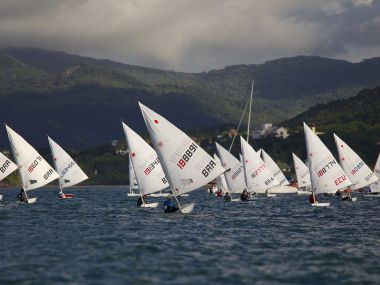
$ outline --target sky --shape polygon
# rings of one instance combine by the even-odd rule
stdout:
[[[301,55],[317,55],[357,62],[367,58],[380,56],[380,0],[213,0],[0,0],[0,48],[10,46],[43,48],[99,58],[104,58],[126,63],[163,69],[190,72],[198,72],[222,68],[228,65],[260,63],[277,58]]]

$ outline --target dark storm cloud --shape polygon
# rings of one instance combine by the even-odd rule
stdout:
[[[108,58],[124,62],[161,68],[188,71],[199,71],[223,67],[230,64],[251,63],[258,63],[268,59],[301,54],[315,54],[357,61],[367,57],[380,55],[380,3],[374,0],[338,0],[334,1],[308,0],[267,1],[235,0],[106,0],[68,1],[36,0],[1,0],[0,5],[0,46],[29,46],[60,50],[102,58]]]

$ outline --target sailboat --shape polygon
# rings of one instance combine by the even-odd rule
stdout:
[[[124,123],[122,123],[132,163],[133,169],[135,173],[139,191],[142,199],[144,195],[146,195],[160,191],[168,187],[169,185],[156,152],[148,143]],[[148,207],[153,208],[158,206],[158,202],[152,203],[148,203],[144,202],[140,207]]]
[[[220,189],[223,193],[229,192],[226,180],[225,174],[223,173],[218,177],[216,178],[216,182],[218,190]],[[214,155],[214,160],[220,164],[222,164],[219,158],[215,153]]]
[[[167,120],[139,102],[142,113],[154,147],[160,160],[161,164],[179,208],[182,213],[191,213],[194,207],[194,203],[181,206],[176,196],[193,191],[205,185],[225,172],[224,168],[219,164],[205,151],[198,145],[187,135]]]
[[[258,194],[268,194],[269,189],[279,185],[279,182],[274,178],[272,173],[265,163],[261,158],[258,152],[257,152],[240,136],[241,142],[241,150],[243,162],[245,180],[249,192],[254,192]]]
[[[0,153],[0,181],[2,181],[4,179],[14,171],[17,169],[17,165],[14,163],[9,159],[1,152]],[[3,198],[3,194],[0,194],[0,202]]]
[[[306,145],[308,157],[308,162],[311,179],[313,195],[324,193],[331,193],[335,194],[338,190],[344,189],[353,184],[352,183],[345,173],[332,154],[315,133],[304,123],[304,129]],[[322,207],[330,206],[330,203],[320,203],[316,202],[311,205]]]
[[[140,193],[136,193],[135,190],[139,190],[138,186],[135,172],[133,168],[132,161],[130,154],[130,152],[128,156],[129,158],[129,191],[127,195],[128,196],[130,197],[135,196],[140,196]]]
[[[59,173],[59,188],[58,199],[66,199],[73,198],[75,194],[66,194],[63,192],[64,188],[76,185],[85,180],[89,178],[88,177],[79,166],[65,150],[53,140],[48,136],[48,140],[52,155],[56,171]]]
[[[350,188],[353,190],[357,190],[370,185],[378,181],[378,178],[357,154],[341,139],[334,133],[334,138],[338,151],[339,158],[340,164],[350,180],[353,183]],[[350,200],[355,201],[358,197],[354,197]]]
[[[241,194],[246,187],[244,177],[244,169],[242,163],[236,158],[227,150],[219,144],[215,143],[218,154],[222,165],[226,171],[225,174],[226,181],[229,193],[232,194]]]
[[[305,194],[306,195],[310,195],[312,191],[309,191],[311,186],[310,173],[308,168],[298,156],[293,153],[292,154],[294,165],[298,187],[298,194],[301,195]]]
[[[366,195],[364,196],[375,197],[380,197],[380,158],[380,154],[379,154],[374,170],[375,175],[379,178],[376,182],[371,185],[370,186],[370,192]]]
[[[15,161],[18,166],[19,174],[21,178],[22,182],[23,192],[25,203],[31,204],[37,201],[37,197],[31,198],[28,197],[27,192],[34,189],[39,188],[51,182],[60,177],[56,172],[36,150],[29,144],[18,134],[13,130],[9,126],[5,125]]]
[[[261,149],[261,155],[264,162],[272,173],[274,178],[279,182],[279,185],[272,188],[268,191],[271,194],[297,194],[297,189],[287,185],[291,184],[289,182],[279,167],[270,156],[268,153],[266,153],[264,149]]]

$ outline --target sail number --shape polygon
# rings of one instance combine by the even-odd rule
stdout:
[[[369,181],[374,175],[374,173],[372,172],[364,178],[366,179],[364,180]]]
[[[210,160],[210,161],[202,171],[202,173],[206,178],[214,168],[216,165],[216,163],[212,160]]]
[[[29,173],[32,173],[33,171],[37,166],[40,160],[41,162],[42,160],[41,156],[38,156],[30,165],[27,169]]]
[[[340,184],[346,180],[346,177],[347,176],[343,175],[342,176],[335,180],[335,185],[339,185]]]
[[[148,175],[155,169],[155,167],[159,165],[160,163],[159,159],[157,157],[153,162],[148,165],[148,166],[144,171],[145,174]]]
[[[360,168],[364,166],[364,162],[362,161],[360,161],[351,171],[352,175],[354,175],[358,172]]]
[[[46,181],[54,172],[53,171],[53,169],[49,169],[45,175],[43,176]]]
[[[260,174],[265,168],[266,170],[266,165],[264,164],[262,165],[255,170],[253,172],[251,175],[252,178],[254,178]]]
[[[322,176],[336,164],[336,162],[337,161],[333,160],[329,162],[323,167],[319,170],[317,172],[318,177],[321,177]]]
[[[11,164],[9,160],[6,160],[0,168],[0,170],[3,174],[6,170]]]
[[[242,174],[243,168],[241,165],[234,173],[231,177],[234,181],[238,176],[241,172]]]
[[[71,161],[62,171],[61,173],[63,177],[68,171],[69,171],[69,169],[75,165],[75,162],[73,161]]]
[[[186,165],[187,163],[193,155],[198,147],[195,143],[192,143],[182,156],[182,158],[177,162],[177,166],[181,169],[183,169]]]

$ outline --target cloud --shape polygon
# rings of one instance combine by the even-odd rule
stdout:
[[[259,63],[273,58],[303,54],[314,54],[360,60],[368,55],[373,56],[380,50],[380,45],[378,39],[379,29],[377,17],[380,11],[378,2],[367,0],[337,0],[332,2],[323,0],[254,1],[248,0],[235,1],[231,0],[154,0],[63,0],[1,0],[0,5],[0,46],[31,46],[58,50],[101,58],[107,58],[127,63],[184,71],[201,71],[218,68],[233,64]]]

